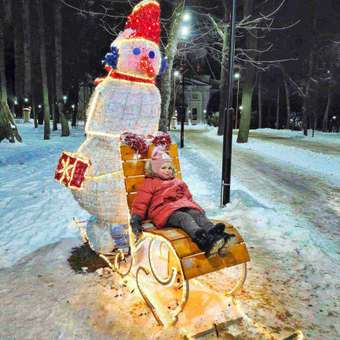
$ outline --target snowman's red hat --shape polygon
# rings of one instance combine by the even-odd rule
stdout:
[[[133,38],[140,38],[148,40],[153,42],[158,45],[160,40],[160,6],[158,2],[154,0],[144,0],[137,4],[134,8],[132,12],[128,17],[125,27],[124,32],[122,32],[123,37],[128,39]]]

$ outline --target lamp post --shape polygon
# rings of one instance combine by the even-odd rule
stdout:
[[[236,11],[236,0],[232,0],[232,5],[230,31],[229,63],[228,95],[226,108],[224,113],[225,115],[224,123],[223,148],[222,169],[221,192],[221,207],[230,202],[230,190],[231,168],[232,144],[233,117],[234,111],[232,104],[233,85],[234,75],[234,67],[235,47]]]
[[[238,111],[239,95],[239,91],[240,77],[240,73],[238,72],[234,74],[234,79],[238,80],[237,81],[237,90],[236,103],[235,108],[236,106],[235,113],[235,129],[237,129],[238,125]]]
[[[180,112],[180,120],[181,124],[180,133],[180,148],[183,148],[184,146],[184,127],[186,115],[185,93],[185,80],[184,71],[183,69],[182,76],[182,106]]]
[[[184,127],[186,115],[185,91],[185,72],[183,63],[183,59],[181,64],[182,70],[182,98],[183,96],[182,103],[182,107],[180,111],[180,120],[181,124],[180,133],[180,148],[184,148]],[[180,32],[181,38],[184,42],[184,46],[185,44],[185,40],[189,37],[190,33],[190,28],[191,27],[186,24],[191,20],[191,16],[189,12],[184,12],[182,18],[182,22],[186,23],[184,25],[180,27]]]
[[[173,101],[172,116],[172,120],[175,115],[176,111],[176,93],[177,95],[176,87],[176,83],[178,79],[179,79],[181,75],[179,71],[177,70],[176,69],[173,73]],[[177,122],[177,118],[176,116],[176,120]],[[170,125],[171,127],[171,124]]]

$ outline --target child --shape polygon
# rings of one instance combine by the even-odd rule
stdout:
[[[156,147],[152,153],[151,160],[147,162],[145,167],[146,177],[142,185],[138,191],[132,207],[131,226],[133,231],[136,235],[143,230],[141,222],[145,219],[150,219],[157,228],[170,227],[179,227],[189,234],[189,235],[202,251],[206,252],[208,256],[216,254],[225,244],[229,245],[235,242],[235,235],[231,235],[224,232],[225,226],[222,222],[215,225],[207,218],[203,209],[194,201],[186,183],[179,179],[175,178],[175,170],[172,164],[170,156],[160,147]]]

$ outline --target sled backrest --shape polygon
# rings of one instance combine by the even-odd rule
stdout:
[[[127,193],[127,198],[129,209],[131,209],[134,200],[136,196],[137,188],[143,183],[145,176],[144,172],[145,162],[150,159],[152,152],[154,148],[154,145],[151,145],[148,150],[147,155],[144,157],[139,156],[132,148],[126,145],[121,145],[120,149],[123,169],[125,180],[125,185]],[[181,173],[180,164],[179,162],[177,144],[171,144],[169,148],[168,152],[176,169],[176,177],[182,179]]]

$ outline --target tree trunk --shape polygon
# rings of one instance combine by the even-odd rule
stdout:
[[[14,86],[15,94],[17,98],[19,106],[19,112],[22,111],[23,106],[22,103],[24,103],[24,106],[30,104],[26,102],[23,102],[24,98],[24,85],[23,78],[24,70],[23,65],[24,67],[23,50],[23,32],[22,21],[17,19],[17,13],[21,13],[22,11],[20,2],[12,1],[12,9],[11,11],[12,15],[12,19],[14,31],[14,61],[15,65],[14,80],[15,88]]]
[[[9,108],[7,101],[7,85],[5,65],[5,54],[4,31],[4,19],[3,15],[0,15],[0,81],[1,85],[0,98],[0,142],[5,138],[14,144],[15,139],[21,143],[22,139],[17,129],[14,118]],[[0,0],[0,11],[4,14],[4,0]]]
[[[310,6],[311,10],[310,11],[313,17],[311,30],[312,34],[312,41],[310,44],[310,48],[308,62],[308,67],[307,78],[304,95],[302,112],[303,116],[302,118],[303,130],[304,135],[307,136],[308,134],[308,121],[310,117],[310,113],[309,108],[311,107],[310,103],[312,99],[311,90],[311,86],[312,78],[314,71],[314,55],[316,47],[316,43],[315,38],[317,35],[317,23],[316,4],[316,0],[312,0]]]
[[[327,104],[324,112],[322,126],[322,131],[327,133],[328,129],[329,113],[332,100],[332,92],[331,87],[329,84],[328,89]]]
[[[171,97],[173,73],[173,64],[175,56],[177,52],[177,48],[179,37],[179,28],[181,23],[184,7],[184,3],[182,0],[177,6],[174,11],[172,17],[173,18],[170,27],[168,43],[165,49],[165,54],[167,58],[168,68],[162,76],[161,81],[161,97],[162,101],[161,106],[161,113],[159,127],[160,131],[166,132],[168,127],[169,115],[169,109]]]
[[[56,110],[56,103],[55,105],[56,100],[55,93],[53,87],[54,86],[51,86],[50,97],[50,110],[53,122],[52,126],[53,126],[52,130],[55,131],[59,130],[58,129],[57,122],[58,124],[58,118]]]
[[[262,113],[262,72],[259,72],[258,75],[258,120],[259,118],[258,124],[258,128],[262,128],[262,118],[263,120]]]
[[[289,129],[291,113],[290,101],[290,97],[289,88],[286,75],[285,74],[283,79],[284,83],[285,92],[286,102],[286,129]]]
[[[29,8],[30,4],[30,0],[22,0],[22,5],[23,9],[22,11],[23,27],[24,41],[23,45],[24,69],[24,97],[28,98],[32,108],[33,112],[33,117],[36,116],[35,112],[35,108],[33,104],[32,91],[32,63],[31,58],[32,60],[31,49],[31,39],[30,10]],[[36,128],[36,120],[34,124]]]
[[[220,75],[219,96],[220,100],[219,101],[219,118],[217,135],[224,135],[225,117],[225,112],[227,101],[227,90],[229,70],[228,69],[228,52],[229,48],[228,43],[229,42],[228,35],[228,26],[226,22],[227,20],[227,15],[226,13],[223,34],[222,58],[221,63]]]
[[[252,96],[253,96],[254,84],[253,80],[249,78],[246,75],[246,79],[243,84],[242,101],[241,106],[242,104],[242,111],[240,111],[241,115],[239,130],[237,139],[237,143],[246,143],[248,142],[249,130],[251,118]]]
[[[255,78],[256,74],[253,66],[248,65],[243,77],[244,81],[244,85],[242,93],[242,110],[240,120],[240,126],[237,141],[237,143],[246,143],[248,140],[250,125],[251,121],[252,103],[252,98],[254,86]],[[257,39],[251,34],[247,33],[245,40],[245,46],[248,51],[257,51]],[[243,0],[243,17],[251,16],[254,8],[254,0]],[[255,59],[256,55],[255,52],[248,52],[248,56]]]
[[[62,27],[63,21],[61,7],[61,1],[56,1],[55,4],[55,46],[56,68],[56,80],[55,84],[56,88],[56,96],[58,105],[58,109],[61,125],[61,135],[62,137],[70,135],[70,131],[68,121],[65,116],[64,111],[63,92],[62,69]]]
[[[308,120],[309,114],[308,110],[309,92],[310,84],[310,80],[308,80],[304,96],[303,96],[302,115],[302,122],[303,132],[306,137],[308,134]]]
[[[36,0],[38,17],[39,31],[40,53],[40,61],[42,81],[43,104],[44,112],[44,139],[50,139],[50,113],[49,94],[47,74],[46,46],[45,41],[45,33],[44,28],[45,26],[44,21],[43,4],[43,0]]]
[[[276,109],[276,113],[275,128],[278,129],[279,129],[280,120],[279,120],[280,104],[280,88],[279,86],[277,92]]]

